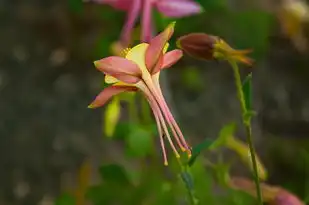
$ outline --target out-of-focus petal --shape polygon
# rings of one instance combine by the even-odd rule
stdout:
[[[141,0],[128,0],[130,5],[130,9],[128,10],[126,23],[125,24],[122,30],[122,32],[121,39],[123,44],[127,46],[130,43],[131,39],[132,31],[135,23],[139,15],[139,13],[141,9]]]
[[[116,56],[112,56],[110,57],[104,58],[100,60],[94,62],[95,65],[97,69],[106,74],[114,77],[121,81],[132,84],[137,82],[140,80],[141,72],[141,71],[138,66],[133,62],[127,59],[120,57]]]
[[[163,56],[163,63],[161,69],[169,68],[170,67],[176,63],[183,55],[183,54],[182,50],[178,49],[174,49],[176,50],[173,50],[167,53]]]
[[[131,0],[92,0],[97,3],[106,4],[111,6],[116,9],[123,10],[129,10],[129,9],[131,5]]]
[[[172,22],[165,30],[151,40],[148,48],[146,52],[146,65],[147,69],[151,72],[159,59],[162,56],[164,48],[166,44],[173,34],[174,30],[175,22]]]
[[[304,204],[298,197],[291,193],[287,191],[282,189],[283,190],[280,190],[276,197],[273,201],[271,201],[270,205],[304,205]]]
[[[103,106],[109,99],[115,95],[119,94],[126,91],[136,91],[137,89],[136,87],[132,86],[111,86],[106,88],[102,91],[102,92],[97,95],[95,99],[88,107],[89,108],[97,108]]]
[[[203,10],[201,6],[193,1],[189,0],[158,0],[156,3],[157,8],[160,12],[169,17],[177,17],[175,18],[193,15],[199,13],[201,13]]]
[[[151,41],[152,33],[152,27],[151,23],[152,21],[151,14],[152,16],[151,10],[153,5],[153,1],[147,0],[143,2],[143,7],[142,12],[143,10],[142,16],[142,20],[141,24],[142,28],[141,41],[149,43],[150,39]]]

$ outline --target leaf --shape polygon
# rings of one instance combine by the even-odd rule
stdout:
[[[245,80],[243,81],[243,85],[242,87],[244,95],[245,104],[246,104],[247,111],[251,111],[252,109],[252,73],[250,73],[250,74],[246,76]]]
[[[206,150],[212,145],[213,141],[213,140],[207,138],[199,144],[193,147],[192,150],[192,155],[188,162],[188,166],[191,167],[193,165],[197,158],[203,150]]]
[[[121,112],[120,101],[118,97],[114,97],[111,103],[109,103],[106,107],[105,114],[104,119],[105,117],[104,124],[105,122],[104,129],[105,135],[108,137],[112,137],[114,133],[116,126],[119,120],[120,114]]]
[[[220,130],[219,137],[217,138],[218,139],[214,141],[209,149],[213,150],[225,144],[226,139],[229,137],[233,136],[234,133],[236,129],[236,124],[234,123],[230,123],[226,125]]]
[[[130,132],[127,138],[126,139],[128,147],[129,154],[132,154],[133,156],[144,157],[149,154],[151,153],[152,149],[153,140],[152,135],[152,131],[153,130],[144,128],[138,125],[134,125],[136,126],[131,126]]]
[[[59,198],[56,199],[55,204],[56,205],[74,205],[76,204],[76,200],[75,200],[74,196],[71,195],[67,193],[62,194]]]
[[[192,190],[194,189],[194,185],[192,177],[187,171],[182,171],[180,175],[187,188],[187,189]]]
[[[130,184],[130,182],[127,176],[125,169],[121,166],[114,164],[110,164],[108,165],[104,165],[100,167],[99,171],[102,178],[105,182],[112,183],[117,183],[124,186]]]

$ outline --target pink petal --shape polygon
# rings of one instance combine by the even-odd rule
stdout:
[[[142,26],[142,32],[141,37],[142,37],[141,41],[144,42],[149,42],[151,40],[152,34],[152,28],[151,21],[152,23],[151,16],[151,10],[153,5],[153,1],[147,0],[145,2],[144,0],[143,8],[142,23],[141,28]]]
[[[96,96],[95,100],[87,107],[90,108],[97,108],[103,106],[109,99],[115,95],[119,94],[126,91],[135,91],[137,90],[136,87],[126,86],[111,86],[106,88]]]
[[[183,55],[183,54],[182,50],[179,49],[175,49],[175,50],[168,52],[163,56],[163,63],[161,69],[169,68],[170,67],[176,63]]]
[[[282,189],[277,195],[277,196],[271,204],[274,205],[303,205],[305,204],[293,194],[287,191]]]
[[[97,3],[106,4],[112,6],[113,8],[126,11],[129,10],[129,9],[131,5],[131,0],[92,0]]]
[[[116,56],[113,56],[105,58],[94,62],[95,65],[97,69],[104,73],[112,76],[126,83],[130,83],[130,84],[138,82],[140,80],[141,72],[140,68],[133,62],[124,58]]]
[[[169,17],[180,17],[189,16],[194,14],[201,13],[203,10],[201,6],[193,1],[189,0],[160,0],[156,2],[156,4],[157,8],[160,12]]]
[[[136,21],[139,15],[139,13],[141,9],[141,0],[129,0],[130,4],[130,9],[128,10],[126,23],[125,24],[122,30],[121,38],[124,45],[129,45],[131,38],[132,31]]]
[[[151,73],[160,58],[163,54],[163,49],[165,45],[171,37],[174,31],[175,22],[173,22],[162,32],[151,40],[147,49],[145,59],[147,69],[148,69]]]

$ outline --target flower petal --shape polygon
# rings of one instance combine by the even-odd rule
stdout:
[[[140,71],[140,72],[144,72],[145,69],[147,71],[145,63],[145,54],[147,49],[149,45],[150,44],[144,43],[142,43],[135,46],[131,49],[128,52],[126,56],[126,60],[127,59],[135,63],[139,67]]]
[[[152,23],[151,15],[152,15],[151,11],[153,4],[153,2],[148,0],[149,1],[144,1],[143,5],[142,24],[141,23],[142,28],[141,41],[149,43],[150,39],[151,41],[152,33],[152,28],[151,21]]]
[[[105,83],[109,84],[113,84],[119,82],[119,80],[118,79],[114,77],[109,75],[105,75],[104,82],[105,80]]]
[[[131,39],[131,34],[135,23],[138,17],[139,13],[141,9],[141,0],[128,0],[130,4],[130,9],[128,10],[126,23],[125,24],[122,30],[121,39],[122,39],[122,43],[127,46],[130,43]]]
[[[201,13],[203,10],[201,6],[193,1],[187,0],[160,0],[156,2],[156,4],[157,8],[160,12],[169,17],[180,17],[189,16],[194,14]]]
[[[161,69],[169,68],[170,67],[176,63],[183,55],[183,54],[182,50],[178,49],[176,49],[167,53],[163,56],[163,63]]]
[[[94,62],[95,65],[97,69],[106,74],[114,77],[123,82],[132,84],[137,82],[140,80],[141,72],[141,71],[138,66],[133,62],[124,58],[116,56],[113,56],[105,58]]]
[[[149,71],[153,70],[153,68],[157,63],[160,57],[163,53],[164,48],[166,45],[166,44],[171,37],[174,31],[175,22],[172,22],[165,30],[151,40],[146,52],[146,57],[145,55],[146,62],[146,66]]]
[[[116,9],[122,10],[126,11],[129,10],[129,9],[131,5],[131,0],[92,0],[95,2],[109,5]]]
[[[115,95],[119,94],[126,91],[136,91],[137,89],[136,87],[132,86],[111,86],[106,88],[102,91],[102,92],[97,95],[95,99],[88,107],[89,108],[97,108],[103,106],[109,99]]]

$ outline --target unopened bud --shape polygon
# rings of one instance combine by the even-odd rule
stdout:
[[[252,65],[253,60],[245,56],[252,51],[250,50],[236,50],[229,46],[225,41],[220,38],[216,36],[210,35],[203,33],[192,33],[181,37],[177,41],[177,46],[183,50],[189,55],[196,58],[204,60],[232,60],[236,62],[240,62],[248,65]]]
[[[219,38],[215,36],[209,35],[202,33],[193,33],[180,37],[177,41],[177,46],[183,50],[189,55],[196,58],[207,60],[214,60],[214,51],[215,45]]]

